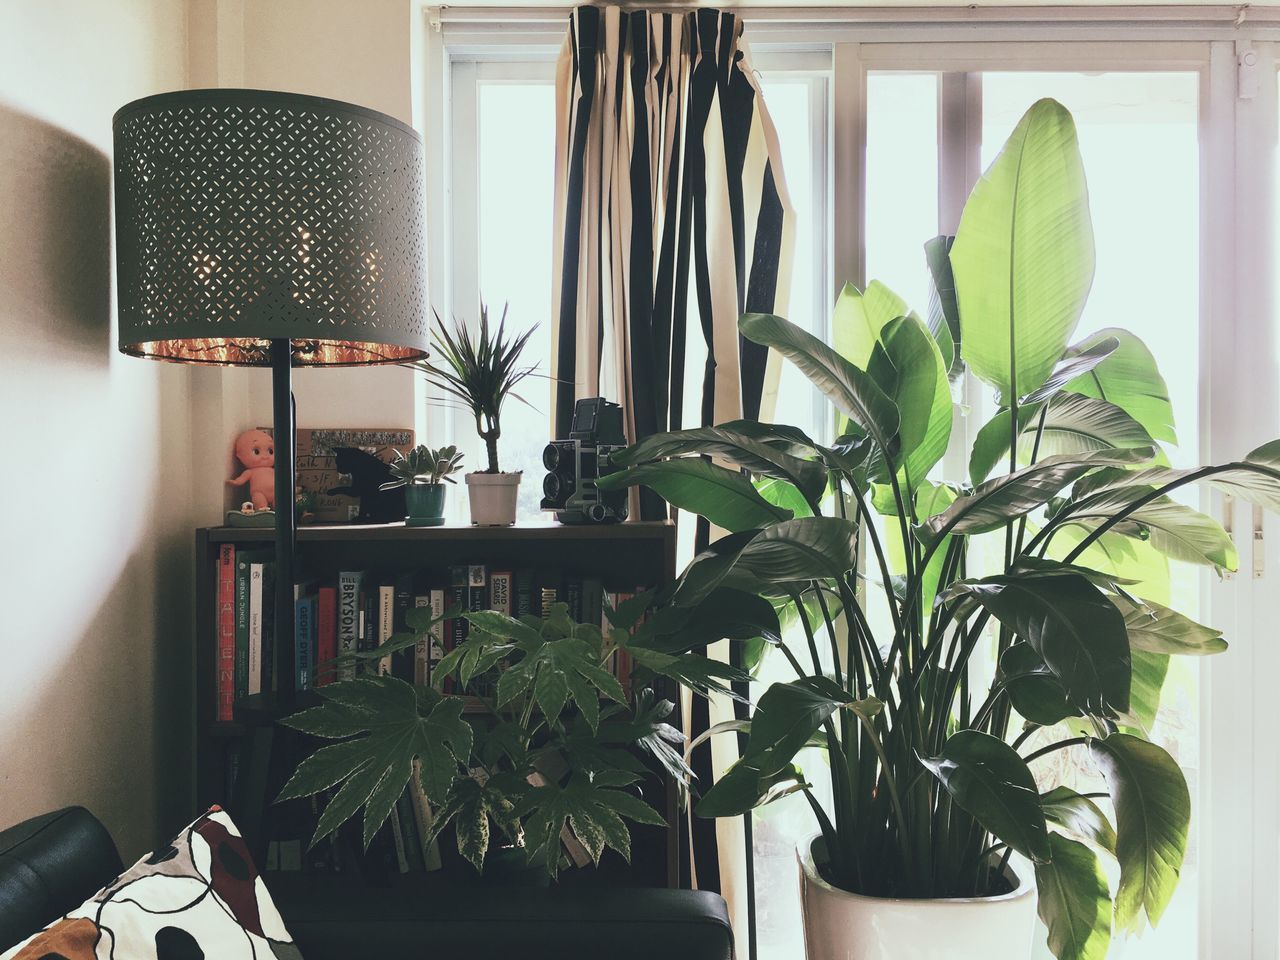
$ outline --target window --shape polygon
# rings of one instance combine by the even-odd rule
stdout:
[[[755,61],[778,134],[798,226],[789,319],[826,336],[831,303],[842,282],[881,279],[921,312],[928,301],[922,242],[951,231],[966,193],[1028,105],[1041,96],[1055,96],[1074,112],[1090,184],[1099,269],[1078,336],[1113,324],[1135,331],[1155,354],[1171,390],[1179,438],[1174,464],[1233,459],[1280,431],[1280,407],[1276,403],[1280,326],[1273,277],[1280,268],[1280,191],[1275,154],[1280,113],[1273,26],[1255,6],[1240,25],[1212,10],[1165,23],[1157,10],[1089,21],[1085,12],[1067,23],[1050,11],[902,13],[896,21],[855,11],[762,10],[746,23]],[[1225,630],[1232,650],[1205,663],[1181,661],[1165,689],[1157,735],[1187,767],[1193,794],[1193,836],[1181,891],[1160,928],[1116,947],[1112,955],[1138,959],[1276,955],[1280,941],[1274,906],[1280,899],[1280,822],[1271,817],[1280,768],[1269,734],[1273,696],[1265,685],[1280,667],[1280,647],[1269,642],[1273,622],[1280,533],[1271,517],[1255,545],[1251,512],[1207,496],[1201,508],[1233,519],[1242,572],[1220,582],[1190,569],[1176,569],[1171,589],[1186,610]],[[474,316],[474,291],[482,289],[493,307],[510,300],[513,324],[543,323],[529,354],[547,369],[554,104],[552,60],[563,37],[563,13],[526,11],[519,36],[480,12],[442,10],[443,34],[427,43],[443,50],[451,94],[438,109],[448,116],[447,213],[432,211],[449,242],[432,275],[433,288],[453,290],[451,311]],[[803,958],[793,843],[813,828],[806,809],[793,799],[756,812],[753,823],[757,899],[755,956],[776,960]],[[529,390],[538,414],[512,406],[502,447],[504,465],[538,477],[547,392],[540,383]],[[804,379],[784,365],[775,417],[827,436],[826,408]],[[479,451],[470,425],[445,409],[434,423],[467,447],[471,464]],[[986,421],[982,407],[973,403],[956,448]],[[536,516],[536,484],[525,479],[521,516]],[[1248,50],[1267,79],[1252,88],[1241,57]],[[781,664],[765,663],[762,680],[781,678]],[[518,202],[522,218],[506,216]]]

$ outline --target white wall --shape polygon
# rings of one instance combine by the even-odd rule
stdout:
[[[192,481],[192,447],[201,443],[198,412],[190,408],[190,368],[126,358],[115,351],[109,221],[111,118],[116,108],[136,97],[185,85],[186,9],[178,0],[8,0],[0,5],[0,416],[4,421],[0,476],[0,826],[61,805],[80,803],[95,811],[111,829],[126,859],[152,846],[160,832],[176,828],[190,805],[189,708],[191,529],[197,520]]]

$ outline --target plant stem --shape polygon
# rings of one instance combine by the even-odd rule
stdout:
[[[1076,737],[1060,741],[1035,751],[1031,754],[1023,758],[1024,762],[1028,764],[1050,753],[1058,750],[1080,745],[1084,745],[1090,743],[1090,738],[1086,737]]]

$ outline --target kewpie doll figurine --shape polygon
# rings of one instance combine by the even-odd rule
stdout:
[[[234,486],[242,486],[247,482],[249,486],[249,494],[254,510],[265,510],[274,509],[274,445],[272,437],[262,430],[252,429],[240,434],[235,441],[234,450],[236,457],[245,469],[235,478],[227,482]]]

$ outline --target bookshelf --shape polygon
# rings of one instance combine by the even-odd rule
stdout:
[[[622,590],[666,584],[675,578],[675,527],[669,520],[605,525],[568,526],[550,522],[501,527],[445,526],[430,528],[408,527],[403,524],[304,526],[297,533],[297,561],[301,578],[331,579],[346,569],[442,571],[455,564],[483,564],[492,569],[558,569],[570,574],[587,574],[603,581],[607,589]],[[195,690],[196,724],[195,765],[197,806],[229,802],[228,761],[249,731],[243,723],[217,720],[216,646],[217,558],[223,544],[254,550],[272,545],[273,530],[264,528],[211,527],[196,529]],[[636,847],[649,840],[663,848],[665,855],[654,859],[639,882],[677,886],[677,812],[674,785],[665,785],[666,829],[644,840],[636,833]]]

